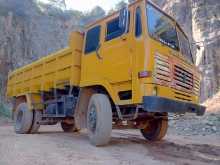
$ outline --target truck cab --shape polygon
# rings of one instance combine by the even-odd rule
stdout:
[[[186,111],[190,112],[194,112],[199,114],[204,112],[200,108],[193,106],[199,103],[200,81],[200,73],[194,64],[194,60],[190,48],[190,44],[186,35],[176,21],[168,15],[162,11],[155,5],[149,1],[137,1],[128,7],[124,12],[128,12],[127,17],[121,20],[121,12],[117,12],[88,26],[86,29],[84,44],[84,51],[82,57],[82,66],[80,86],[84,87],[88,86],[99,85],[106,89],[114,102],[117,106],[137,105],[141,105],[152,112],[156,111],[165,112],[169,109],[169,111],[176,112]],[[120,27],[121,21],[125,21],[125,27]],[[157,102],[157,106],[153,105]],[[177,105],[177,109],[173,108]]]
[[[118,115],[121,120],[135,121],[138,127],[145,125],[141,130],[142,134],[149,140],[154,140],[159,139],[164,136],[167,128],[167,113],[194,113],[198,115],[203,115],[205,111],[205,107],[199,105],[200,85],[200,73],[194,64],[194,60],[191,52],[189,40],[187,36],[176,21],[171,17],[165,13],[154,4],[149,1],[143,0],[139,0],[127,7],[88,26],[86,29],[84,44],[84,50],[82,58],[82,65],[80,87],[99,86],[110,98],[112,103],[115,107],[113,109],[113,120],[118,121]],[[160,116],[161,120],[155,120],[150,124],[142,120],[144,118],[152,118],[149,116]],[[155,133],[147,131],[160,126],[162,127],[157,136],[151,136]]]

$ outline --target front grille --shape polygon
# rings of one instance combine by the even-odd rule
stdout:
[[[174,91],[175,98],[181,101],[183,100],[184,101],[188,101],[188,102],[192,101],[192,97],[189,95],[185,93],[177,91]]]
[[[194,94],[199,95],[200,95],[200,78],[199,78],[195,76],[194,77],[194,86],[193,90]]]
[[[159,55],[156,55],[155,64],[155,72],[154,76],[155,76],[156,83],[162,83],[168,85],[171,81],[171,69],[169,63],[168,57],[164,57]]]
[[[189,98],[189,95],[185,95],[185,93],[192,94],[199,96],[200,88],[200,78],[195,75],[191,70],[185,67],[181,63],[176,60],[166,56],[160,54],[156,54],[155,57],[155,65],[154,80],[156,84],[158,84],[170,87],[177,90],[177,91],[184,92],[184,94],[182,93],[175,93],[176,98],[178,99],[187,101],[191,101],[191,98]]]
[[[174,65],[174,77],[173,77],[175,85],[178,89],[183,90],[190,90],[190,92],[193,88],[193,74],[188,71],[182,67],[177,65]]]

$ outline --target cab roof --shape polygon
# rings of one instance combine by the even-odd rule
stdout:
[[[128,8],[130,8],[136,4],[141,2],[143,1],[147,1],[145,2],[149,3],[161,12],[172,20],[184,35],[188,38],[186,34],[174,18],[165,12],[157,5],[150,0],[136,0],[136,1],[128,5]],[[91,27],[96,25],[105,20],[115,16],[115,15],[119,14],[119,11],[115,11],[115,12],[95,21],[94,22],[87,25],[86,24],[86,28],[84,29],[89,29]]]

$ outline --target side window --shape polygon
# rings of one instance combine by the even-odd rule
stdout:
[[[107,23],[107,32],[106,41],[108,41],[118,37],[121,35],[122,35],[123,31],[122,30],[119,26],[119,17],[116,18],[111,21]]]
[[[135,36],[137,37],[141,36],[142,32],[142,26],[141,13],[141,9],[139,6],[136,10],[135,19]]]
[[[122,30],[119,26],[119,17],[116,17],[116,18],[112,20],[107,23],[107,28],[106,41],[108,41],[118,37],[122,35],[123,33],[123,28]],[[130,26],[130,11],[129,14],[129,23],[128,23]],[[128,31],[129,33],[129,29],[128,27]]]
[[[100,40],[100,33],[101,27],[99,26],[97,26],[93,28],[88,31],[87,34],[86,38],[85,51],[84,50],[85,54],[86,54],[90,53],[96,50],[99,44]]]

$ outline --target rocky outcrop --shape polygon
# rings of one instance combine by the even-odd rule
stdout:
[[[196,62],[203,74],[202,89],[201,94],[203,100],[210,97],[214,94],[219,91],[220,83],[220,0],[192,0],[192,12],[193,34],[194,41],[198,41],[197,45],[200,45],[200,49],[197,52],[197,60]]]

